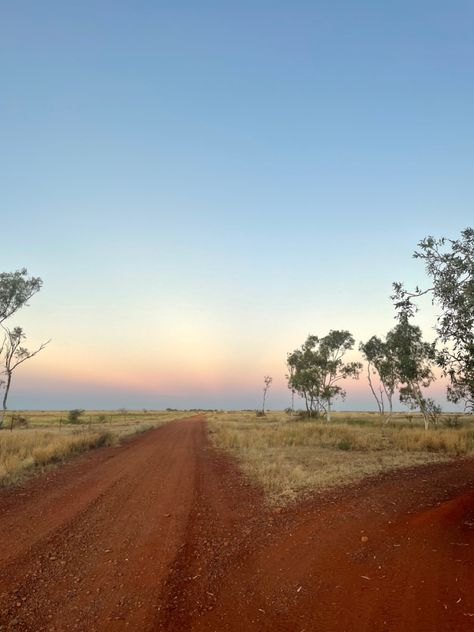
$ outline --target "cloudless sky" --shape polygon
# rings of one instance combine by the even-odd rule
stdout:
[[[389,297],[393,280],[424,284],[422,264],[410,258],[417,242],[427,234],[456,237],[474,219],[474,5],[473,1],[262,1],[221,2],[25,1],[0,3],[0,152],[1,271],[24,267],[44,279],[44,288],[14,320],[26,329],[32,345],[50,337],[54,340],[43,353],[19,369],[11,399],[11,407],[258,407],[265,373],[275,377],[268,404],[275,409],[289,404],[284,378],[286,354],[302,343],[308,333],[324,335],[332,328],[350,329],[357,341],[384,334],[395,323]],[[364,377],[348,386],[347,409],[374,407]],[[430,306],[417,318],[428,338],[433,337]]]

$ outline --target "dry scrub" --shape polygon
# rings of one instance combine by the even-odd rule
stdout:
[[[320,490],[350,482],[385,471],[468,455],[474,453],[474,426],[468,420],[463,427],[454,429],[434,429],[427,432],[419,426],[417,418],[411,425],[399,415],[390,427],[381,427],[374,415],[340,413],[331,424],[319,421],[301,421],[280,413],[269,414],[262,418],[256,418],[254,413],[219,413],[208,416],[211,437],[217,447],[229,450],[236,456],[245,474],[263,487],[271,502],[288,502],[311,490]]]
[[[36,467],[42,467],[60,461],[73,454],[97,447],[111,444],[114,440],[114,436],[110,431],[94,432],[79,432],[74,434],[32,430],[34,431],[17,431],[11,432],[3,431],[0,435],[0,484],[11,484],[20,481],[26,473]]]
[[[94,448],[114,444],[129,436],[157,427],[169,421],[186,416],[183,412],[170,412],[154,411],[145,413],[133,411],[125,415],[117,412],[107,413],[110,420],[100,423],[96,420],[103,418],[104,414],[97,411],[84,414],[83,423],[75,425],[59,425],[59,420],[66,417],[66,413],[62,411],[24,411],[20,414],[26,417],[29,427],[24,429],[15,429],[11,432],[7,429],[0,430],[0,485],[8,485],[18,483],[28,474],[38,469],[61,461],[75,454]]]

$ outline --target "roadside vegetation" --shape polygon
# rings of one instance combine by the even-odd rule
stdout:
[[[423,415],[414,413],[407,414],[393,413],[391,425],[381,423],[378,413],[333,413],[331,422],[300,417],[281,412],[268,413],[263,421],[251,412],[230,412],[207,415],[212,443],[218,448],[229,451],[237,460],[245,475],[264,489],[270,503],[283,504],[297,499],[308,493],[358,481],[365,477],[396,469],[431,463],[474,454],[474,415],[444,415],[444,425],[425,431]]]
[[[160,426],[167,422],[187,416],[183,411],[103,411],[80,411],[82,415],[76,416],[76,411],[17,411],[7,415],[5,426],[11,430],[4,429],[0,434],[0,485],[4,486],[18,483],[27,476],[48,466],[61,462],[75,454],[99,447],[114,445],[128,437]]]

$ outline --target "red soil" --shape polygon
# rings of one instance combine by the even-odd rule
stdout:
[[[100,449],[77,458],[47,475],[37,477],[19,488],[0,491],[0,630],[59,631],[235,631],[402,631],[473,630],[474,624],[474,462],[467,460],[386,474],[340,490],[320,494],[308,502],[279,511],[266,508],[261,493],[241,477],[233,461],[209,447],[203,418],[196,417],[151,431],[116,448]]]

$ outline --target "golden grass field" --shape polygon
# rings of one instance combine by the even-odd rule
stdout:
[[[210,436],[216,447],[229,451],[236,457],[245,475],[262,487],[270,503],[283,504],[296,500],[308,493],[360,480],[365,477],[390,470],[460,457],[474,455],[474,419],[472,415],[461,415],[459,428],[438,427],[425,431],[420,416],[396,414],[389,426],[382,426],[377,413],[335,413],[331,423],[320,420],[303,420],[282,412],[268,413],[263,417],[256,417],[255,412],[228,412],[208,414]]]
[[[264,417],[256,417],[255,412],[207,412],[210,437],[214,445],[231,453],[237,460],[244,474],[263,488],[270,503],[283,504],[293,501],[309,493],[352,482],[386,471],[459,457],[474,455],[474,417],[466,415],[459,416],[460,424],[455,428],[438,427],[425,431],[420,417],[415,414],[409,416],[397,413],[389,426],[382,426],[376,413],[334,413],[333,422],[303,419],[280,412],[267,413]],[[0,485],[11,485],[19,482],[32,473],[62,461],[75,454],[92,448],[115,444],[127,437],[189,415],[186,411],[136,411],[85,411],[78,424],[67,424],[67,411],[14,411],[27,420],[27,427],[9,430],[8,426],[0,432]]]
[[[15,414],[24,417],[28,424],[26,428],[14,428],[11,432],[8,428],[9,418],[7,417],[5,427],[0,433],[0,485],[8,485],[17,483],[33,472],[89,449],[117,443],[129,436],[156,427],[174,419],[182,418],[187,414],[179,411],[140,411],[87,411],[82,415],[78,424],[67,424],[68,411],[15,411]]]

